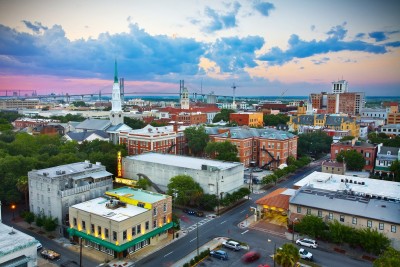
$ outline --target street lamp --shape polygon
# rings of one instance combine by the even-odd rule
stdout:
[[[275,267],[275,260],[276,254],[275,256],[276,252],[276,244],[274,241],[274,253],[273,257],[274,267]],[[268,242],[270,243],[273,241],[270,239],[268,239]]]
[[[17,205],[13,204],[11,206],[13,217],[13,222],[15,219],[15,213],[14,213],[16,206]]]
[[[294,232],[295,234],[294,227],[294,222],[296,222],[300,220],[298,218],[294,218],[292,221],[292,243],[294,243]]]

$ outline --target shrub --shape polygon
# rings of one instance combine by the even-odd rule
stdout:
[[[44,224],[45,216],[37,216],[35,222],[38,227],[42,227]]]
[[[34,213],[30,212],[24,212],[22,215],[22,216],[26,222],[30,224],[34,221],[35,221],[35,217]]]
[[[190,267],[190,264],[188,263],[186,263],[182,266],[185,267]]]

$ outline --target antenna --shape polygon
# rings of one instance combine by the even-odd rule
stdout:
[[[233,89],[233,105],[235,105],[235,93],[237,86],[236,87],[235,83],[233,83],[231,88]]]

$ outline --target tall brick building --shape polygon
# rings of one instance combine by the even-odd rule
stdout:
[[[238,126],[260,127],[264,126],[263,125],[263,113],[259,112],[239,112],[237,113],[231,113],[229,118],[231,122],[236,122]]]

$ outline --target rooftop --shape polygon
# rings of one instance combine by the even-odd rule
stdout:
[[[149,153],[144,153],[139,155],[129,156],[125,159],[139,161],[167,165],[184,168],[188,168],[193,169],[202,170],[202,165],[205,165],[218,168],[218,169],[223,170],[228,169],[239,166],[244,166],[239,162],[228,162],[208,159],[176,155],[168,154],[163,154],[151,152],[147,152]]]
[[[374,198],[366,198],[349,194],[345,194],[341,192],[334,192],[327,190],[313,188],[309,186],[299,190],[289,201],[290,204],[299,205],[319,209],[333,211],[340,213],[388,222],[400,224],[400,201],[390,201]]]
[[[93,214],[115,221],[120,222],[148,211],[148,209],[143,208],[136,206],[127,204],[125,208],[120,206],[115,209],[111,209],[106,207],[106,203],[110,200],[104,197],[99,197],[94,199],[74,205],[71,207],[77,209]]]
[[[106,192],[106,194],[109,193],[114,194],[120,196],[128,197],[131,199],[137,200],[141,202],[154,203],[167,198],[170,196],[162,194],[161,194],[145,190],[127,187],[120,187],[122,188],[114,189],[111,191]]]
[[[34,237],[30,236],[4,224],[0,223],[0,257],[1,257],[19,250],[21,250],[27,247],[34,246],[36,250],[36,243],[39,243],[38,242]]]
[[[328,190],[332,192],[341,191],[351,191],[357,194],[364,195],[385,197],[391,199],[395,199],[400,200],[400,183],[396,182],[351,176],[326,173],[318,172],[315,171],[301,180],[294,184],[294,186],[301,187],[308,185],[314,188]]]
[[[71,175],[75,176],[78,174],[86,176],[80,178],[90,177],[95,178],[101,178],[106,176],[110,176],[113,174],[106,171],[104,166],[99,163],[93,164],[88,161],[84,162],[80,162],[63,165],[44,169],[31,171],[28,173],[35,173],[38,175],[43,175],[52,178],[63,177],[66,175]],[[84,173],[89,171],[90,169],[90,173]]]

